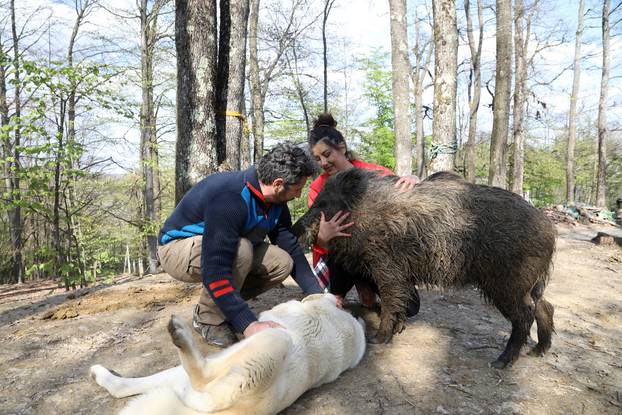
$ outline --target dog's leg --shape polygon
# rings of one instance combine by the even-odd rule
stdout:
[[[167,386],[174,387],[182,382],[186,376],[183,368],[177,367],[165,370],[150,376],[137,378],[126,378],[113,374],[107,369],[100,365],[95,365],[90,368],[90,375],[97,383],[108,391],[113,396],[117,398],[121,398],[147,392],[156,388]]]
[[[224,410],[239,402],[245,396],[260,393],[268,388],[281,371],[286,358],[292,347],[292,340],[288,333],[280,329],[268,329],[254,335],[203,361],[197,360],[198,352],[191,338],[189,328],[179,319],[173,318],[169,324],[169,329],[176,345],[178,344],[182,365],[188,372],[193,388],[186,390],[180,398],[185,405],[197,411],[210,413]]]
[[[194,341],[189,327],[179,316],[172,315],[168,324],[168,330],[173,343],[177,347],[182,366],[186,372],[194,389],[201,391],[215,376],[214,370],[210,370],[210,367],[206,365],[206,360],[199,351]]]

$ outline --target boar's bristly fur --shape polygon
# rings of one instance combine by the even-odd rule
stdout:
[[[381,322],[375,341],[387,342],[404,328],[408,301],[418,294],[414,285],[450,287],[472,284],[478,287],[485,299],[496,307],[512,325],[512,331],[505,350],[492,365],[504,368],[517,359],[535,318],[538,330],[538,342],[530,354],[542,355],[550,348],[553,325],[553,306],[542,296],[547,282],[554,250],[556,232],[552,224],[544,214],[517,195],[499,188],[472,184],[449,172],[436,173],[416,186],[412,191],[400,192],[394,186],[396,177],[380,177],[369,171],[351,169],[329,178],[311,208],[294,226],[295,233],[313,241],[317,234],[320,212],[330,219],[338,210],[348,210],[355,225],[348,230],[352,237],[333,238],[329,246],[329,259],[355,277],[374,282],[381,300]]]

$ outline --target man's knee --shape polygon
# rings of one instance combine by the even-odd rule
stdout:
[[[244,238],[240,238],[237,255],[233,267],[234,281],[241,285],[246,277],[249,273],[252,267],[253,259],[253,245],[249,240]]]
[[[286,279],[291,273],[293,269],[294,264],[293,260],[289,254],[285,251],[279,248],[275,247],[274,252],[271,253],[272,258],[273,262],[274,260],[271,274],[273,274],[273,278],[278,278],[276,279],[282,280]]]

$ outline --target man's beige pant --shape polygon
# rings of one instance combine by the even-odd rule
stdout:
[[[241,238],[239,243],[238,252],[233,265],[233,285],[245,300],[255,297],[282,282],[291,272],[294,264],[288,253],[276,246],[264,242],[254,247],[249,240]],[[158,248],[158,255],[163,269],[175,279],[186,282],[203,282],[201,271],[201,258],[202,236],[174,240]],[[204,286],[198,304],[198,319],[200,323],[216,325],[226,320],[220,310],[214,302]]]

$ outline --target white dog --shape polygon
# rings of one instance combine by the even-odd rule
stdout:
[[[336,298],[331,294],[313,294],[300,301],[288,301],[260,314],[259,321],[271,320],[281,324],[284,328],[269,328],[249,337],[218,353],[205,358],[198,351],[189,328],[179,317],[172,316],[168,326],[173,342],[178,348],[182,365],[150,376],[139,378],[124,378],[115,375],[100,365],[91,366],[90,373],[97,383],[117,398],[143,394],[132,401],[122,410],[120,414],[193,414],[204,413],[224,415],[275,414],[292,404],[299,396],[309,389],[334,380],[344,371],[357,365],[363,356],[366,346],[364,324],[336,306]]]

